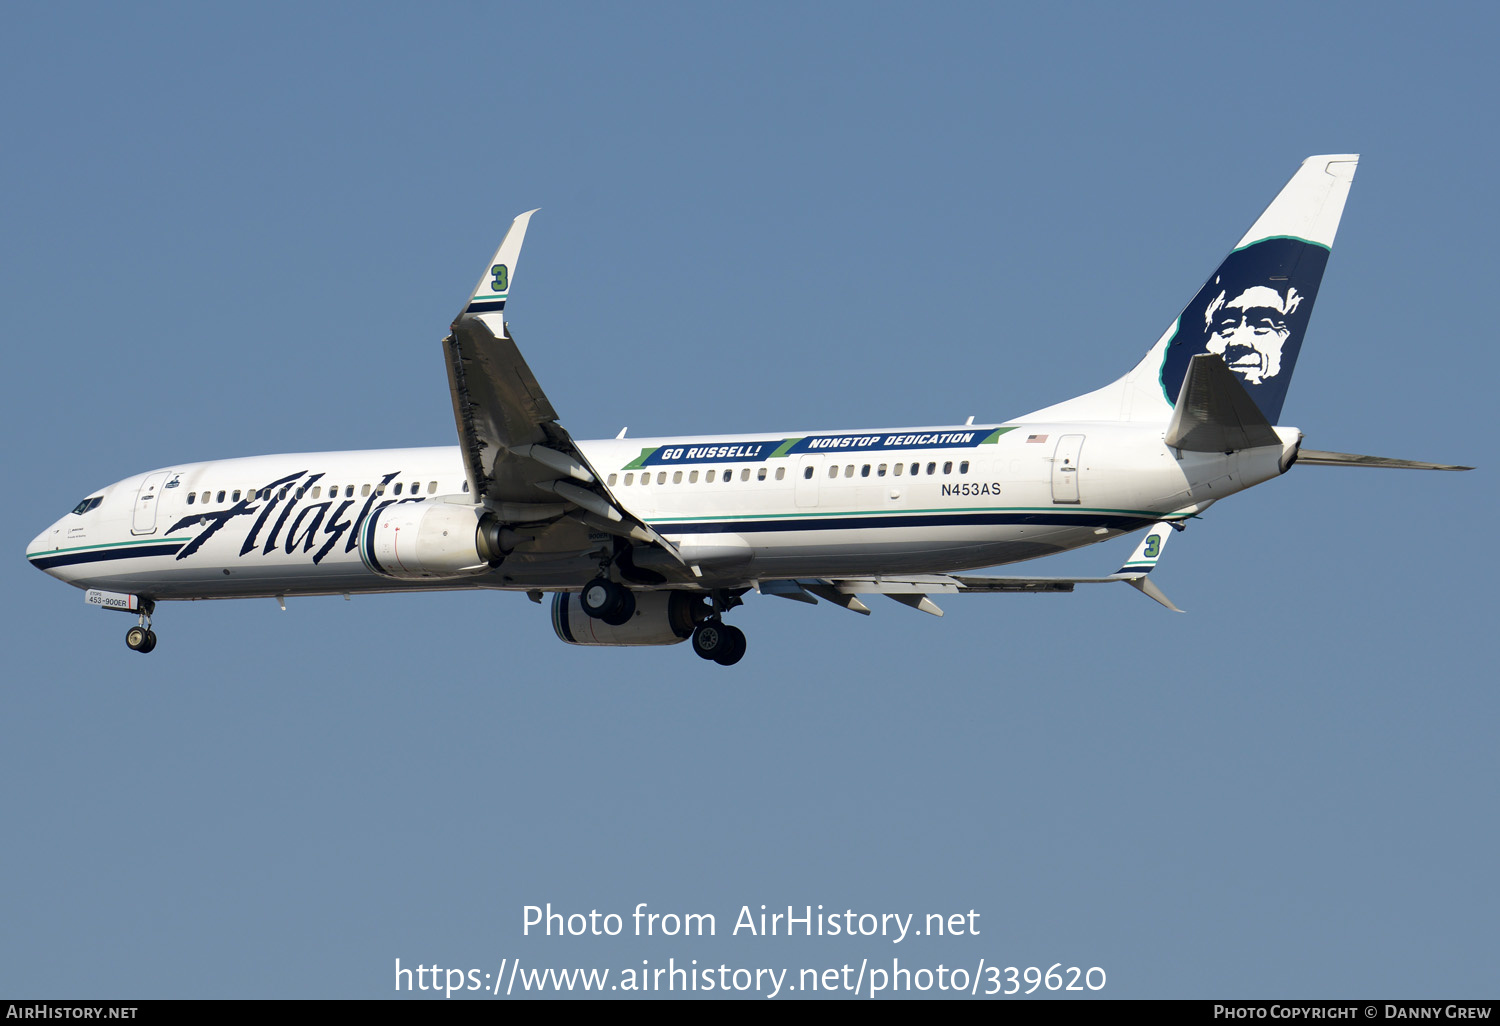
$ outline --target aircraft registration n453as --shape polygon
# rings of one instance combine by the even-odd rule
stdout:
[[[1357,154],[1309,157],[1140,362],[1106,387],[1003,423],[668,438],[576,440],[566,431],[518,348],[503,315],[532,210],[516,218],[442,344],[459,443],[453,447],[270,455],[168,466],[125,478],[91,494],[32,541],[26,556],[38,569],[85,590],[88,604],[137,614],[126,645],[147,653],[157,644],[150,617],[161,601],[452,589],[515,590],[550,599],[554,631],[576,645],[669,645],[688,639],[699,656],[728,666],[743,657],[746,636],[723,620],[752,591],[812,604],[823,600],[861,614],[878,594],[940,616],[933,595],[978,592],[1067,592],[1079,584],[1123,582],[1176,610],[1149,577],[1172,531],[1224,498],[1305,464],[1455,470],[1469,468],[1306,449],[1296,428],[1276,426],[1357,163]],[[964,571],[1020,562],[1144,530],[1144,538],[1118,571],[1100,577],[976,576]]]

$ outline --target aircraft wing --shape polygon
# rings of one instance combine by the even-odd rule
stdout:
[[[654,542],[676,556],[676,549],[618,501],[558,420],[556,412],[523,357],[504,319],[504,310],[527,225],[534,209],[517,217],[443,342],[454,412],[470,492],[508,521],[525,522],[570,515],[597,529],[648,544]]]
[[[1077,584],[1126,582],[1170,610],[1181,612],[1147,576],[1160,558],[1172,525],[1160,521],[1151,527],[1132,555],[1115,573],[1100,577],[986,576],[935,574],[760,582],[760,592],[814,604],[820,598],[855,612],[869,614],[870,610],[860,599],[862,595],[879,594],[922,611],[941,616],[943,611],[929,597],[934,594],[1072,592]]]

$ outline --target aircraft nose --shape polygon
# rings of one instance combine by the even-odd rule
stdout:
[[[58,524],[54,524],[39,534],[27,545],[26,552],[27,558],[32,564],[45,572],[50,572],[47,563],[43,561],[48,554],[61,547],[62,530]]]

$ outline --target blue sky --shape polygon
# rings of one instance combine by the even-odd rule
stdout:
[[[262,5],[146,5],[14,6],[0,42],[3,326],[12,558],[4,563],[5,743],[0,749],[0,993],[64,997],[379,997],[392,993],[394,962],[470,968],[703,964],[800,969],[856,964],[1102,966],[1115,997],[1436,997],[1493,993],[1497,919],[1493,630],[1493,307],[1496,14],[1486,5],[1012,5]],[[507,313],[530,364],[574,436],[722,433],[1001,420],[1101,385],[1132,366],[1306,155],[1352,150],[1364,155],[1282,418],[1318,448],[1475,464],[1466,476],[1303,468],[1217,507],[1174,542],[1156,575],[1182,616],[1114,587],[1066,596],[952,598],[941,621],[886,601],[870,619],[760,597],[736,614],[751,650],[733,671],[702,664],[684,647],[634,652],[569,648],[522,596],[466,594],[164,605],[149,659],[124,649],[125,618],[99,612],[21,559],[25,541],[100,485],[158,465],[267,452],[451,444],[454,434],[438,340],[513,215],[539,205]],[[889,940],[728,936],[741,905],[884,913],[980,912],[978,936]],[[716,914],[716,938],[525,938],[523,905]],[[1050,572],[1109,572],[1135,539],[1055,560]]]

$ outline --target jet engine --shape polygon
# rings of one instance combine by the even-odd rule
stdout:
[[[552,605],[552,619],[555,632],[562,641],[576,645],[637,646],[678,644],[690,637],[697,623],[711,612],[707,603],[700,597],[681,591],[636,591],[634,615],[622,625],[613,626],[600,619],[591,618],[582,608],[579,592],[555,593]]]
[[[361,531],[359,549],[363,564],[374,573],[400,580],[423,580],[460,578],[486,573],[498,565],[519,539],[483,506],[455,503],[440,498],[390,504],[369,517]]]

